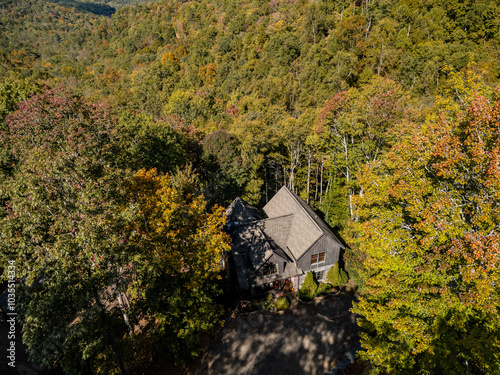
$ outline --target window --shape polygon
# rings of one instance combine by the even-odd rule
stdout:
[[[278,264],[264,264],[262,267],[262,272],[264,276],[269,276],[273,274],[277,274],[278,272]]]
[[[311,257],[311,265],[317,265],[325,262],[325,252],[320,252],[322,253],[312,254]]]
[[[323,270],[321,271],[315,272],[316,281],[317,280],[322,280],[324,276],[324,272]]]

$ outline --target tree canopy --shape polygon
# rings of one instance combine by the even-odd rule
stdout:
[[[362,326],[371,334],[363,336],[365,355],[378,371],[459,373],[498,372],[498,357],[484,346],[498,347],[497,199],[498,99],[493,89],[499,82],[500,6],[494,0],[394,1],[297,1],[225,0],[221,1],[145,0],[8,0],[0,4],[0,257],[27,264],[22,272],[25,339],[31,353],[40,347],[45,361],[71,372],[127,372],[131,353],[143,353],[140,344],[149,340],[178,360],[185,354],[196,353],[197,338],[220,323],[220,309],[216,302],[218,261],[227,244],[219,205],[228,205],[237,195],[260,208],[285,184],[346,235],[351,249],[346,251],[345,269],[364,294],[356,308]]]
[[[361,354],[379,370],[408,373],[452,373],[457,374],[486,373],[491,374],[500,371],[499,268],[500,257],[499,220],[500,97],[498,91],[483,90],[485,97],[469,86],[478,78],[470,70],[468,79],[459,79],[457,74],[451,77],[456,91],[461,97],[462,105],[444,98],[435,114],[420,126],[408,126],[403,136],[382,159],[362,169],[358,181],[365,194],[355,199],[359,221],[350,222],[350,240],[355,252],[364,253],[364,260],[358,267],[364,281],[363,295],[353,310],[361,315],[360,325],[368,331],[362,334],[362,346],[368,350]]]
[[[121,210],[124,204],[125,192],[123,188],[126,173],[114,164],[115,147],[117,143],[117,135],[113,125],[115,121],[104,106],[87,102],[63,89],[55,89],[38,94],[19,105],[19,109],[7,117],[8,130],[2,133],[0,139],[2,146],[11,152],[14,166],[1,187],[1,194],[4,204],[1,222],[2,261],[13,260],[23,267],[18,267],[18,277],[24,280],[20,288],[20,318],[23,324],[23,340],[28,346],[28,351],[44,364],[60,366],[68,372],[74,373],[102,366],[108,357],[123,367],[118,339],[126,330],[125,324],[116,320],[120,315],[117,308],[106,308],[113,298],[113,289],[119,277],[119,271],[126,263],[123,224],[126,220],[126,211]]]
[[[220,322],[221,309],[213,299],[218,293],[216,281],[228,240],[221,230],[225,220],[220,207],[207,215],[203,197],[186,193],[191,182],[182,174],[172,176],[141,171],[133,177],[130,171],[121,167],[120,148],[123,142],[118,133],[117,121],[105,105],[89,102],[63,88],[42,92],[19,104],[19,109],[6,117],[8,129],[0,134],[0,146],[8,152],[13,163],[1,184],[2,212],[0,218],[1,258],[3,262],[14,261],[18,264],[19,290],[19,316],[23,325],[23,339],[31,356],[43,364],[60,367],[68,373],[94,372],[125,373],[133,362],[128,353],[141,341],[134,338],[137,331],[145,330],[144,336],[159,344],[157,348],[180,358],[187,353],[196,353],[199,334],[210,330]]]

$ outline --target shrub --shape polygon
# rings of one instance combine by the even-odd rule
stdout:
[[[316,295],[325,295],[331,292],[332,286],[329,284],[325,284],[323,283],[319,285],[317,291],[316,290]]]
[[[308,272],[306,275],[305,279],[299,292],[300,298],[304,301],[310,301],[314,298],[318,285],[314,279],[312,272]]]
[[[303,301],[308,302],[313,300],[315,295],[315,294],[310,291],[312,290],[306,289],[300,289],[299,294],[300,299]]]
[[[265,295],[267,296],[258,299],[253,302],[257,309],[266,310],[271,310],[273,306],[273,296],[270,294]]]
[[[328,282],[332,284],[334,286],[338,286],[347,284],[348,280],[348,276],[344,270],[340,269],[339,264],[340,263],[336,262],[333,267],[331,267],[327,274],[326,278]]]
[[[275,304],[276,309],[279,311],[283,311],[288,309],[290,305],[290,303],[287,297],[284,296],[280,296],[277,300]]]
[[[349,278],[346,272],[342,269],[340,271],[340,277],[341,285],[344,285],[348,283]]]
[[[334,286],[338,286],[340,283],[339,264],[338,262],[334,262],[336,263],[331,267],[327,273],[326,279],[330,284]]]

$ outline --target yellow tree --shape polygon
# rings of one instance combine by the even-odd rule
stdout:
[[[131,188],[133,199],[137,203],[138,215],[134,224],[132,240],[136,245],[137,251],[133,258],[130,272],[134,280],[130,290],[136,315],[148,322],[145,328],[156,343],[155,349],[161,351],[165,349],[179,358],[186,353],[193,355],[197,354],[200,333],[209,331],[222,322],[221,318],[222,308],[213,300],[219,293],[216,283],[220,272],[225,251],[229,250],[229,237],[221,230],[226,221],[222,207],[215,207],[211,213],[207,213],[203,197],[186,194],[174,187],[173,178],[168,175],[160,175],[154,170],[141,170],[135,175]]]

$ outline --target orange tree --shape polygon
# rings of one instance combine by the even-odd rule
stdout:
[[[362,346],[367,350],[360,355],[371,362],[375,372],[414,374],[443,374],[500,373],[500,320],[499,316],[500,260],[500,93],[482,96],[469,91],[467,96],[461,96],[462,108],[450,102],[422,126],[407,126],[400,141],[380,160],[363,169],[358,178],[364,194],[356,199],[358,221],[349,223],[349,240],[362,263],[358,268],[365,283],[361,299],[352,310],[360,315],[359,324],[366,330],[361,335]]]

